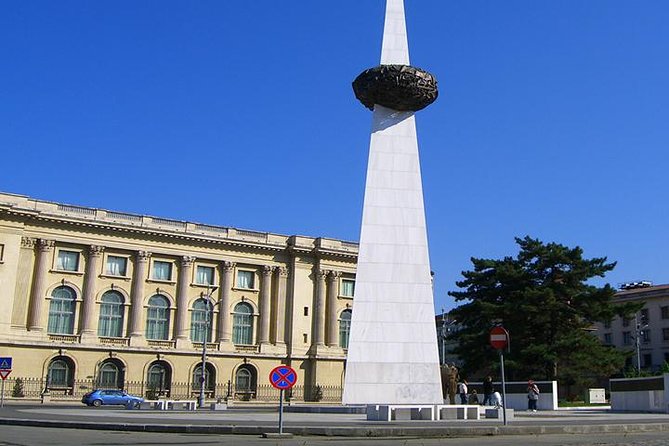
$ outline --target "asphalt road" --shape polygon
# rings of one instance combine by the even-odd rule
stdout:
[[[358,446],[433,446],[440,445],[463,446],[513,446],[524,445],[559,446],[669,446],[669,434],[662,432],[616,435],[551,435],[529,436],[508,436],[465,438],[373,438],[295,437],[291,439],[265,439],[254,436],[201,435],[189,434],[149,433],[42,428],[15,426],[1,426],[0,431],[0,446],[63,446],[78,445],[101,446],[115,446],[142,445],[146,446],[165,445],[193,446],[202,445],[278,446],[328,446],[335,445]]]

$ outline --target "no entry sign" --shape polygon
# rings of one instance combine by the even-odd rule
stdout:
[[[297,375],[294,369],[288,366],[282,365],[275,368],[271,371],[269,376],[270,382],[275,388],[282,390],[289,389],[293,387],[297,381]]]
[[[501,326],[496,326],[491,329],[490,334],[490,343],[492,347],[498,350],[502,350],[508,347],[509,339],[509,335],[506,329]]]

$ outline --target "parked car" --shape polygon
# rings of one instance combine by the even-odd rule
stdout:
[[[82,399],[82,403],[87,404],[85,405],[98,407],[102,405],[122,405],[130,407],[136,407],[145,400],[143,398],[131,395],[122,390],[103,390],[97,389],[85,394]]]

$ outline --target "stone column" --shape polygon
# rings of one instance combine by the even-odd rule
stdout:
[[[331,347],[338,347],[337,324],[337,305],[338,285],[338,281],[342,273],[335,271],[330,271],[328,278],[327,303],[327,345]]]
[[[46,278],[48,267],[50,254],[56,244],[53,240],[38,239],[36,244],[37,246],[37,254],[34,268],[33,281],[30,303],[30,314],[28,328],[31,331],[41,331],[45,328],[42,325],[42,305],[45,299],[46,283]]]
[[[327,271],[323,270],[318,270],[316,273],[316,303],[313,309],[313,326],[314,328],[312,336],[312,345],[324,345],[325,323],[325,308],[326,286],[325,280]]]
[[[95,306],[95,301],[96,281],[99,269],[100,259],[104,251],[104,247],[93,245],[89,247],[83,287],[82,322],[80,332],[82,338],[95,336],[94,323],[93,318]]]
[[[231,341],[230,305],[231,290],[233,285],[233,274],[235,266],[234,262],[225,261],[222,265],[222,270],[223,272],[219,292],[219,314],[217,336],[217,341],[221,344],[229,344]]]
[[[284,267],[275,268],[278,281],[277,292],[276,296],[275,335],[273,342],[276,344],[285,344],[286,342],[285,336],[286,330],[286,301],[287,285],[288,269]]]
[[[189,340],[188,329],[188,323],[187,319],[188,313],[188,289],[190,281],[193,263],[196,257],[184,256],[180,260],[180,265],[178,277],[178,285],[176,310],[175,336],[177,343],[177,347],[181,347],[181,344]]]
[[[268,266],[264,266],[261,273],[262,277],[259,300],[260,314],[260,322],[258,338],[259,343],[264,344],[269,343],[269,338],[271,303],[271,278],[274,267]]]
[[[143,319],[142,321],[144,294],[144,288],[146,277],[147,265],[152,253],[145,251],[138,251],[136,255],[134,267],[131,294],[131,324],[130,329],[131,345],[133,342],[133,338],[141,343],[144,338]]]

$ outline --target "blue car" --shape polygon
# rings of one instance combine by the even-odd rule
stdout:
[[[122,405],[133,408],[138,407],[140,403],[144,401],[143,398],[131,395],[122,390],[102,390],[98,389],[87,393],[83,396],[82,401],[85,405],[98,407],[102,405]]]

